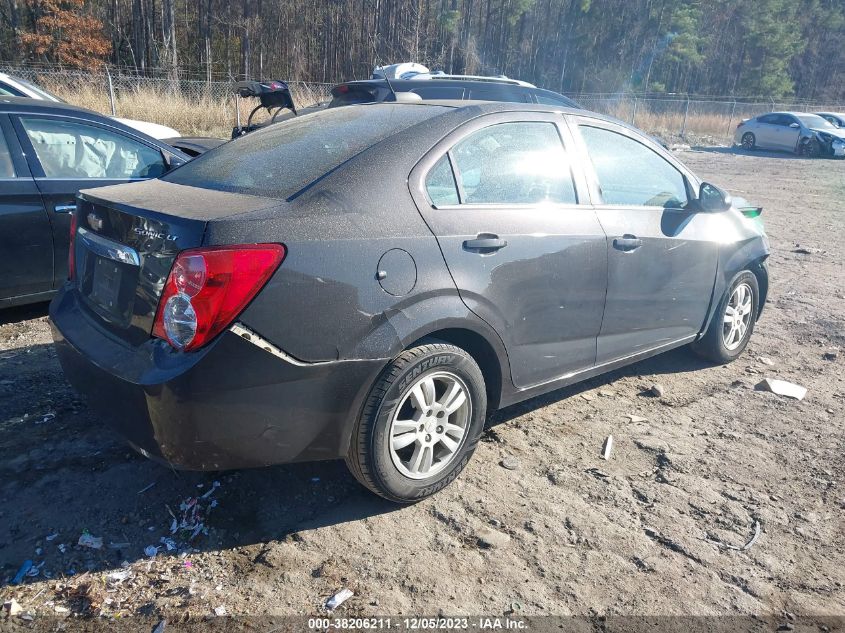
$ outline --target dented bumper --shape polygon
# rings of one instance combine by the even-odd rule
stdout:
[[[88,398],[90,406],[144,455],[177,468],[192,470],[220,470],[271,465],[287,462],[339,458],[346,453],[351,431],[369,387],[383,367],[386,360],[338,361],[310,364],[283,357],[229,330],[199,352],[179,353],[155,338],[135,347],[109,336],[80,308],[74,290],[63,289],[51,304],[50,317],[57,352],[66,376],[77,391]]]

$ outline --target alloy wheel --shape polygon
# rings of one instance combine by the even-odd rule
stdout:
[[[754,148],[755,144],[755,140],[754,135],[750,133],[746,133],[742,138],[741,143],[743,148],[749,150]]]
[[[433,476],[448,466],[458,454],[465,440],[472,413],[469,391],[463,380],[451,372],[442,371],[421,376],[405,392],[393,417],[388,437],[390,453],[393,464],[401,474],[412,479],[423,479]]]
[[[751,323],[753,303],[753,296],[751,287],[746,283],[741,283],[734,289],[726,306],[723,322],[722,338],[725,348],[730,351],[737,349],[743,341]]]

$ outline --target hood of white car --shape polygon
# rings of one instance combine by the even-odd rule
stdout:
[[[180,137],[180,133],[174,129],[166,126],[150,122],[141,121],[117,117],[111,117],[116,120],[145,134],[159,140]]]
[[[841,128],[836,129],[824,128],[811,128],[812,131],[819,133],[824,133],[840,139],[845,140],[845,129]]]

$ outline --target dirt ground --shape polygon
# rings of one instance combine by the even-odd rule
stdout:
[[[0,602],[13,599],[33,618],[144,615],[200,622],[222,606],[228,614],[325,614],[325,600],[344,587],[355,593],[335,615],[415,614],[618,615],[757,615],[787,621],[793,616],[845,616],[845,260],[838,249],[845,240],[845,162],[700,147],[679,154],[701,176],[759,204],[772,244],[770,297],[745,355],[728,367],[709,366],[681,349],[497,413],[464,474],[440,495],[411,507],[398,508],[361,489],[338,461],[215,474],[176,473],[136,455],[96,417],[66,383],[52,349],[45,305],[0,313]],[[171,532],[172,514],[182,521],[181,501],[212,491],[201,501],[205,528],[185,552],[186,530]],[[766,376],[805,385],[809,394],[800,402],[753,389]],[[16,586],[10,581],[27,558],[39,572]],[[104,539],[102,550],[77,545],[82,532]],[[608,434],[616,439],[610,461],[600,457]],[[655,382],[666,388],[662,398],[643,393]],[[144,554],[150,544],[162,547],[153,559]],[[160,539],[172,537],[177,548],[170,552]]]

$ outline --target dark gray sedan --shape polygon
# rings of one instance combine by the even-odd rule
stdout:
[[[455,479],[471,457],[489,412],[685,344],[718,363],[732,362],[745,348],[766,298],[768,243],[760,224],[735,209],[724,192],[701,181],[655,142],[623,123],[583,111],[527,104],[441,103],[435,104],[377,104],[330,109],[277,124],[217,148],[155,181],[84,191],[78,200],[70,279],[50,306],[55,340],[67,377],[144,454],[180,468],[213,470],[342,457],[362,484],[388,499],[407,503],[431,495]]]

